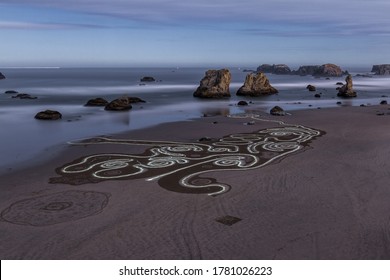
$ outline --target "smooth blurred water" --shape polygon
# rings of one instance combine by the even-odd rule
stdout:
[[[80,138],[113,133],[146,127],[162,123],[189,119],[209,115],[239,113],[248,110],[257,110],[265,113],[276,104],[287,110],[339,106],[335,103],[340,101],[349,106],[357,106],[361,104],[377,104],[384,99],[383,95],[390,95],[390,77],[353,77],[354,89],[359,93],[357,98],[347,100],[337,98],[336,82],[344,82],[343,78],[320,79],[309,76],[275,75],[268,74],[271,84],[279,90],[279,94],[257,98],[246,98],[238,97],[234,94],[243,83],[247,74],[240,69],[232,68],[231,98],[222,100],[203,100],[192,97],[193,93],[207,69],[203,68],[52,68],[48,69],[0,69],[7,79],[0,81],[0,156],[0,173],[4,173],[22,163],[29,164],[45,157],[45,151],[55,145],[64,145],[68,141]],[[102,97],[111,100],[125,95],[140,97],[148,102],[134,105],[130,112],[109,112],[99,107],[83,107],[87,100],[97,97]],[[42,121],[34,119],[36,113],[45,109],[57,110],[62,113],[64,119],[56,121]],[[11,98],[12,94],[3,94],[7,90],[16,90],[21,93],[27,93],[39,98],[34,100],[23,100]],[[308,84],[317,86],[317,93],[322,93],[320,98],[315,98],[313,93],[305,89]],[[158,81],[150,83],[140,83],[142,76],[153,76]],[[253,101],[247,108],[235,106],[239,100]]]

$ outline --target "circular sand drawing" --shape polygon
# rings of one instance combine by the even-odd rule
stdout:
[[[301,150],[315,138],[321,136],[325,132],[299,125],[285,124],[285,122],[263,119],[254,114],[231,115],[231,118],[253,119],[253,120],[276,123],[283,127],[269,128],[249,133],[239,133],[228,135],[219,139],[212,139],[205,141],[193,143],[122,139],[114,139],[102,137],[87,139],[76,142],[71,142],[72,145],[101,145],[105,144],[126,145],[140,145],[149,146],[143,154],[116,154],[104,153],[82,157],[55,170],[61,177],[50,178],[50,183],[61,183],[75,185],[90,183],[96,183],[107,180],[119,180],[144,178],[148,181],[156,180],[161,187],[171,191],[185,193],[202,193],[215,196],[226,192],[232,187],[227,184],[219,182],[213,178],[207,178],[203,176],[209,172],[222,171],[249,170],[263,167],[279,159]]]
[[[1,216],[5,221],[16,224],[38,226],[44,226],[76,220],[100,213],[107,204],[109,199],[110,194],[91,191],[80,191],[74,190],[72,191],[68,191],[21,200],[14,203],[2,212]]]

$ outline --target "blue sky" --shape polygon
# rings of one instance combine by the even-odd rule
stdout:
[[[263,63],[285,63],[290,65],[319,64],[330,62],[345,66],[360,66],[384,63],[390,63],[390,0],[328,0],[324,1],[308,0],[199,0],[195,1],[179,0],[43,0],[0,0],[0,67],[19,66],[219,66],[232,66],[253,67]]]

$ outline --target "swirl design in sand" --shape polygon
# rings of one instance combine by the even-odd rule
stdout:
[[[83,191],[73,190],[31,198],[17,201],[1,212],[1,218],[8,222],[21,225],[44,226],[72,221],[80,219],[100,213],[107,204],[110,194],[92,191]]]
[[[277,121],[283,127],[267,128],[251,133],[242,133],[232,134],[219,139],[212,139],[205,141],[193,143],[186,143],[162,141],[115,139],[100,137],[70,143],[76,145],[95,145],[99,144],[132,145],[151,146],[142,154],[127,154],[105,153],[92,155],[80,158],[55,170],[61,177],[50,178],[50,182],[77,185],[89,183],[95,183],[107,180],[139,179],[143,177],[147,181],[157,181],[162,188],[175,192],[186,193],[201,193],[214,196],[227,192],[232,186],[218,181],[214,178],[205,176],[208,172],[223,171],[244,171],[263,167],[281,158],[304,149],[312,139],[323,134],[321,131],[299,125],[290,125]],[[271,120],[260,119],[258,115],[250,115],[246,114],[229,116],[233,118],[253,119],[259,121],[276,122]]]

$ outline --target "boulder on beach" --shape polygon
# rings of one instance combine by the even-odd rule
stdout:
[[[307,85],[306,89],[308,89],[310,91],[316,91],[316,87],[310,84],[308,85]]]
[[[247,75],[243,86],[237,91],[237,95],[240,96],[257,96],[268,95],[278,93],[277,89],[271,86],[269,81],[265,74],[261,72],[257,73],[251,73]]]
[[[347,98],[352,97],[356,97],[357,95],[355,91],[353,89],[352,76],[350,75],[348,75],[345,80],[346,82],[346,84],[341,87],[340,88],[338,94],[339,97],[345,97]]]
[[[0,72],[0,80],[3,79],[7,78]]]
[[[96,98],[88,100],[86,104],[83,106],[106,106],[109,102],[103,98]]]
[[[156,81],[154,77],[148,76],[146,76],[142,78],[139,80],[142,82],[155,82]]]
[[[132,107],[132,106],[128,98],[126,97],[121,97],[123,98],[119,98],[112,101],[105,106],[105,110],[112,111],[126,111],[131,109]]]
[[[60,112],[51,110],[44,110],[46,111],[42,111],[36,114],[35,117],[36,119],[45,120],[57,120],[62,118],[62,114]]]
[[[270,73],[272,74],[283,75],[291,74],[291,69],[285,64],[272,64],[274,65],[266,64],[262,64],[257,68],[257,72]]]
[[[379,65],[373,65],[371,72],[373,72],[377,75],[390,75],[390,64],[381,64]]]
[[[270,113],[271,115],[282,116],[286,115],[286,112],[283,110],[284,109],[278,106],[274,106],[270,111]]]
[[[340,67],[340,66],[333,64],[327,63],[329,64],[318,65],[314,65],[300,66],[298,70],[293,71],[292,74],[301,75],[301,76],[310,75],[318,77],[339,77],[345,74]]]
[[[199,86],[196,90],[193,95],[194,97],[205,98],[220,98],[231,97],[230,93],[229,88],[231,80],[231,75],[229,69],[221,69],[219,70],[210,70],[206,71],[205,75],[201,81]]]
[[[34,97],[29,94],[27,94],[21,93],[23,94],[18,94],[14,96],[12,96],[12,98],[27,99],[37,99],[37,97]]]

